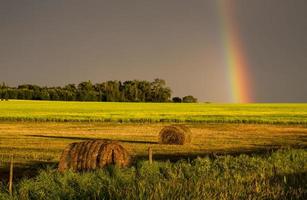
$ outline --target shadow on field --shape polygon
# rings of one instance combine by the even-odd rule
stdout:
[[[281,188],[282,186],[286,192],[281,196],[275,198],[278,199],[300,199],[305,200],[307,196],[307,172],[299,172],[299,173],[279,174],[277,174],[269,178],[270,185],[279,184]]]
[[[173,154],[169,154],[153,153],[153,160],[162,161],[168,160],[168,161],[172,162],[176,162],[180,160],[192,160],[197,158],[198,157],[208,157],[211,159],[215,159],[219,156],[223,156],[227,155],[234,156],[238,156],[242,155],[242,154],[251,156],[255,155],[266,156],[278,150],[283,149],[281,146],[277,145],[266,145],[266,146],[250,149],[252,148],[241,148],[229,150],[217,150],[213,151],[197,152],[181,153]],[[147,160],[149,156],[145,155],[138,155],[134,157],[134,160]]]
[[[105,140],[109,140],[111,139],[103,138],[99,138],[83,137],[78,137],[62,136],[53,136],[37,135],[24,135],[26,136],[33,137],[44,138],[59,139],[76,140],[94,140],[98,139]],[[157,142],[147,141],[133,140],[129,140],[115,139],[115,141],[126,143],[130,143],[147,144],[157,144]]]
[[[307,136],[305,135],[300,135],[296,137],[298,138],[297,139],[303,142],[307,142]]]
[[[13,180],[14,182],[19,180],[22,178],[30,178],[36,176],[39,172],[39,171],[49,168],[47,167],[54,168],[57,166],[57,162],[39,162],[33,161],[31,162],[26,164],[22,163],[14,163],[13,174]],[[1,167],[0,168],[0,174],[1,182],[2,180],[5,184],[8,180],[9,178],[9,163],[2,163]]]

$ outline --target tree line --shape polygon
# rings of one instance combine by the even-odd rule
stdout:
[[[172,101],[177,102],[195,102],[198,100],[190,95],[182,98],[176,96],[171,100],[171,89],[166,84],[165,80],[161,79],[155,79],[154,81],[138,80],[131,80],[122,82],[120,81],[108,81],[94,84],[90,81],[85,81],[78,84],[69,84],[62,87],[45,87],[29,84],[24,84],[17,87],[10,87],[3,83],[0,86],[0,99],[3,100],[11,99],[30,100],[43,100],[66,101],[86,101],[119,102],[168,102]]]

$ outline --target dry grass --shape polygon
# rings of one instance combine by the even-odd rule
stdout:
[[[274,147],[301,146],[307,146],[307,127],[299,125],[278,125],[230,124],[196,124],[187,126],[191,129],[193,139],[192,143],[184,146],[158,144],[158,136],[160,131],[166,124],[148,124],[144,125],[136,124],[117,124],[95,123],[15,123],[11,122],[5,123],[0,123],[0,160],[8,161],[11,154],[14,154],[15,160],[22,165],[31,163],[58,162],[63,149],[69,144],[73,142],[79,142],[91,139],[111,139],[120,141],[126,149],[134,155],[141,156],[146,156],[149,144],[153,148],[154,156],[159,155],[164,155],[167,157],[174,155],[199,155],[214,152],[253,151],[260,149]]]
[[[8,175],[8,164],[10,155],[14,154],[15,165],[14,176],[30,176],[36,171],[46,165],[57,165],[60,159],[61,154],[67,145],[74,142],[82,142],[93,139],[105,139],[118,140],[131,156],[137,159],[147,159],[147,150],[150,145],[153,150],[153,160],[166,159],[174,160],[182,158],[194,158],[197,156],[203,156],[214,153],[216,154],[248,152],[267,152],[267,149],[286,147],[307,147],[307,127],[303,125],[291,125],[239,124],[191,124],[187,126],[191,129],[193,139],[191,143],[186,145],[171,145],[159,144],[158,138],[160,130],[168,124],[125,124],[103,123],[57,123],[9,122],[0,122],[0,173],[2,177]]]

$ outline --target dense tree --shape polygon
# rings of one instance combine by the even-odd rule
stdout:
[[[60,97],[56,89],[54,88],[49,88],[48,91],[50,99],[50,100],[54,100],[55,101],[60,100]]]
[[[94,84],[90,81],[85,81],[80,83],[76,86],[75,84],[69,84],[63,87],[41,87],[36,85],[28,84],[19,85],[17,88],[13,87],[9,87],[4,83],[0,83],[0,99],[14,99],[37,100],[50,100],[73,101],[99,101],[122,102],[170,102],[171,96],[171,89],[167,86],[165,81],[161,79],[156,79],[152,82],[144,80],[135,80],[120,82],[122,81],[110,81]],[[184,101],[189,102],[194,102],[196,98],[187,96]],[[175,102],[181,102],[181,98],[177,97],[172,100]]]
[[[67,101],[75,101],[77,98],[77,92],[78,90],[75,84],[70,84],[66,85],[63,89],[65,92],[64,96],[65,96]],[[61,88],[58,89],[61,90]]]
[[[152,101],[151,92],[151,83],[148,81],[140,81],[138,85],[139,91],[139,93],[138,94],[141,102],[148,102]]]
[[[181,103],[182,101],[183,100],[179,97],[174,97],[173,96],[172,101],[176,103]]]
[[[27,89],[17,89],[18,91],[18,99],[33,100],[33,90]]]
[[[5,83],[3,81],[0,85],[0,89],[2,90],[3,89],[7,89],[7,87]]]
[[[151,97],[153,102],[165,102],[169,101],[169,100],[171,96],[171,92],[170,88],[166,87],[166,82],[164,80],[160,79],[155,79],[154,82],[151,83]]]
[[[50,96],[48,91],[47,88],[45,88],[41,90],[40,93],[40,94],[38,98],[41,100],[50,100]]]
[[[100,101],[106,101],[107,97],[106,99],[106,87],[105,83],[98,83],[94,85],[94,89],[97,93],[97,100]]]
[[[18,91],[14,88],[9,88],[11,89],[7,89],[6,93],[7,91],[7,95],[6,99],[17,99],[18,97]]]
[[[9,93],[7,88],[3,87],[4,88],[0,89],[0,97],[1,101],[6,100],[10,99],[9,98]]]
[[[106,101],[113,102],[117,102],[122,101],[122,96],[120,90],[121,82],[119,81],[108,81],[104,83],[104,86],[106,94]]]
[[[197,102],[197,98],[193,97],[192,95],[188,95],[188,96],[183,97],[182,101],[185,103],[196,103]]]
[[[138,94],[139,92],[138,85],[138,81],[125,81],[123,84],[122,88],[123,96],[123,101],[132,102],[136,102],[140,101],[139,98]]]
[[[91,81],[85,81],[87,82],[82,82],[78,85],[77,90],[77,100],[82,101],[97,101],[98,99],[97,97],[98,95],[94,89],[93,84],[92,85]]]

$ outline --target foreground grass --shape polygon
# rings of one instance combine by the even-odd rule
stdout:
[[[44,101],[18,101],[4,101],[0,102],[0,121],[37,121],[44,122],[48,121],[55,122],[123,122],[143,123],[164,122],[186,122],[201,123],[205,122],[218,123],[256,123],[279,124],[307,124],[307,104],[213,104],[197,103],[193,104],[157,103],[122,103],[100,102],[66,102]]]
[[[180,161],[175,163],[165,162],[155,162],[150,166],[147,161],[139,161],[135,166],[125,169],[119,169],[115,167],[110,167],[106,169],[93,172],[81,173],[76,173],[69,171],[63,174],[58,173],[56,170],[51,169],[43,171],[36,177],[31,179],[24,179],[14,187],[14,194],[11,198],[3,187],[0,193],[1,199],[19,199],[23,200],[32,199],[144,199],[305,199],[307,195],[307,150],[301,150],[289,149],[287,150],[280,150],[269,155],[261,156],[257,155],[253,156],[241,155],[236,157],[230,156],[220,156],[213,158],[208,157],[195,159],[191,162],[185,161]]]

